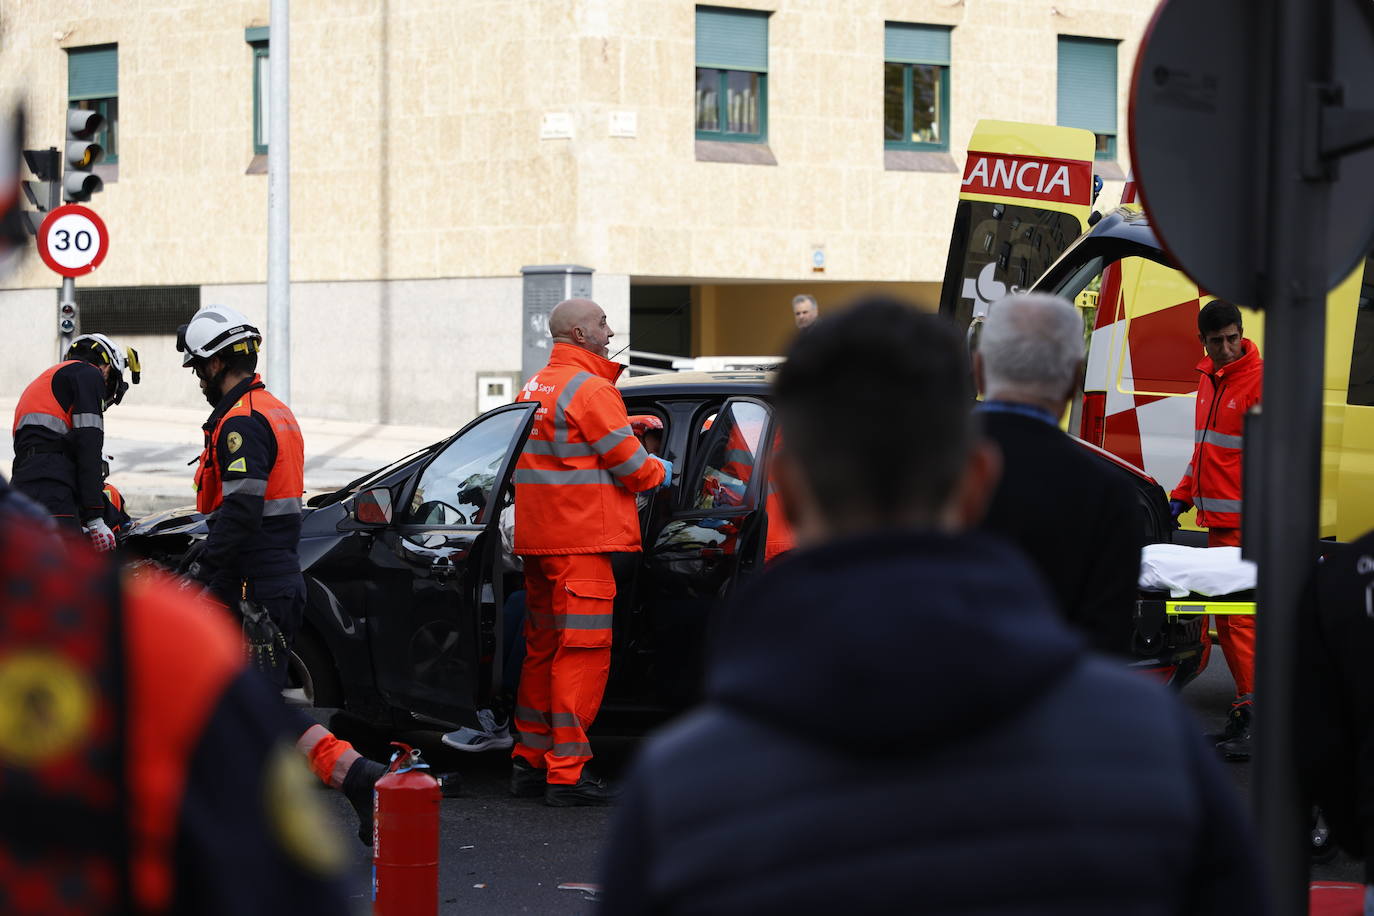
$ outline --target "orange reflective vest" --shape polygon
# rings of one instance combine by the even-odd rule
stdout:
[[[523,555],[562,555],[639,551],[640,545],[639,520],[633,493],[657,487],[663,480],[663,465],[650,457],[632,431],[622,397],[613,383],[625,367],[571,344],[555,343],[548,365],[532,377],[515,400],[539,402],[533,425],[514,472],[516,516],[513,551]]]
[[[1242,356],[1218,370],[1209,356],[1196,366],[1202,375],[1197,395],[1195,414],[1195,445],[1192,458],[1182,478],[1169,497],[1197,507],[1197,525],[1208,528],[1240,528],[1242,516],[1242,470],[1244,418],[1249,408],[1261,401],[1263,362],[1253,343],[1246,338],[1242,343]]]
[[[303,485],[304,445],[300,428],[291,410],[263,387],[256,375],[253,386],[220,419],[206,439],[196,476],[197,510],[207,515],[219,508],[223,497],[223,480],[216,449],[222,427],[230,418],[258,414],[268,422],[276,441],[276,457],[267,479],[264,495],[263,516],[300,514]]]
[[[62,407],[53,392],[53,377],[62,368],[82,361],[70,360],[56,364],[38,376],[23,392],[16,406],[12,431],[16,435],[22,427],[31,426],[46,429],[60,436],[65,436],[75,427],[93,426],[103,429],[103,415],[98,413],[86,413],[72,414],[70,410]]]

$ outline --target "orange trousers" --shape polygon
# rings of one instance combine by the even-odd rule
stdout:
[[[1235,684],[1237,698],[1254,693],[1255,627],[1254,617],[1242,615],[1214,615],[1218,639]],[[1213,528],[1208,531],[1208,547],[1241,546],[1241,531],[1236,528]]]
[[[524,557],[527,610],[525,626],[526,652],[521,673],[514,716],[518,737],[512,753],[532,766],[545,769],[548,784],[575,785],[592,753],[586,732],[598,714],[610,667],[615,582],[608,554]]]

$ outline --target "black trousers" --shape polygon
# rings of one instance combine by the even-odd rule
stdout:
[[[51,479],[42,478],[25,480],[21,469],[12,482],[16,489],[44,507],[58,524],[76,531],[81,530],[81,520],[79,515],[75,491],[72,487]]]

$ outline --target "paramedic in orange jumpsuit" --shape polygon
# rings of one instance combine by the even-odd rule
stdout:
[[[605,805],[614,799],[607,784],[583,770],[592,755],[586,734],[599,709],[609,670],[615,585],[609,554],[641,550],[635,493],[670,484],[672,464],[647,452],[633,433],[623,400],[613,383],[625,367],[606,358],[612,333],[603,310],[592,300],[570,299],[558,304],[550,315],[549,327],[554,343],[549,363],[529,380],[516,401],[538,401],[533,427],[515,468],[515,553],[523,557],[528,610],[525,624],[526,650],[514,714],[519,737],[513,749],[512,795],[531,797],[542,795],[549,806]]]
[[[1195,445],[1191,460],[1179,484],[1170,494],[1170,508],[1175,519],[1192,505],[1197,508],[1197,524],[1208,529],[1208,547],[1241,546],[1243,433],[1245,413],[1260,401],[1264,364],[1254,343],[1244,337],[1240,310],[1230,303],[1215,299],[1200,310],[1198,319],[1199,337],[1207,354],[1196,367],[1201,375],[1195,409]],[[1250,724],[1254,685],[1255,632],[1253,616],[1215,615],[1218,637],[1236,685],[1236,695],[1218,748],[1229,759],[1242,760],[1250,758]]]

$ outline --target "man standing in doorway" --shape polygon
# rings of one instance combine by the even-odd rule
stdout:
[[[801,294],[794,297],[792,301],[792,307],[795,324],[798,330],[803,330],[811,326],[818,317],[818,307],[815,298],[806,294]]]
[[[1196,367],[1201,375],[1195,409],[1195,448],[1183,477],[1170,495],[1170,509],[1175,520],[1190,507],[1197,507],[1197,524],[1208,529],[1208,547],[1241,546],[1243,433],[1245,413],[1261,400],[1263,363],[1255,344],[1244,337],[1240,310],[1230,303],[1215,299],[1200,310],[1198,318],[1199,338],[1207,354]],[[1226,729],[1217,747],[1230,759],[1249,760],[1254,681],[1254,619],[1249,616],[1217,615],[1217,634],[1237,688]]]
[[[515,469],[515,553],[523,557],[527,602],[525,633],[527,648],[518,689],[515,718],[519,736],[513,750],[512,795],[526,797],[542,795],[549,806],[606,805],[614,794],[603,781],[583,771],[592,753],[586,734],[598,711],[609,671],[615,585],[609,554],[640,551],[640,529],[634,493],[670,484],[672,464],[648,453],[634,435],[622,398],[613,383],[625,367],[608,359],[608,343],[613,334],[601,307],[589,299],[570,299],[560,303],[550,315],[549,328],[554,344],[549,363],[528,381],[516,401],[539,401],[531,433]]]

